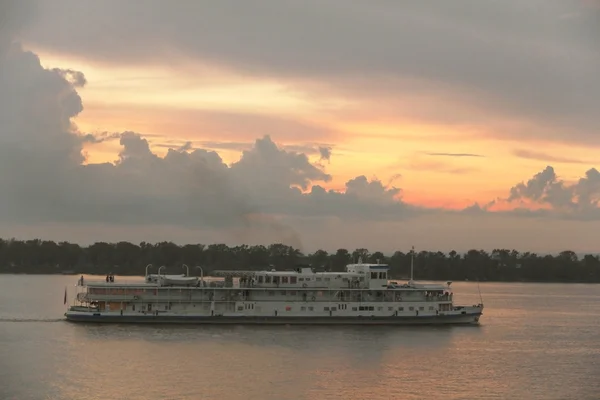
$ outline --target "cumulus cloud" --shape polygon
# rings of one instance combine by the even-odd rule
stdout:
[[[301,91],[331,88],[336,92],[362,99],[367,98],[392,102],[400,93],[419,98],[426,96],[438,118],[450,119],[444,109],[456,103],[465,103],[460,122],[470,124],[474,120],[473,109],[493,111],[501,121],[510,121],[510,132],[523,138],[535,135],[564,140],[578,140],[599,143],[597,132],[600,120],[595,108],[599,101],[600,85],[597,75],[600,65],[597,42],[600,11],[581,2],[557,0],[455,1],[451,4],[405,1],[348,2],[344,0],[292,2],[261,0],[245,3],[233,0],[213,1],[180,1],[176,7],[159,0],[145,0],[142,13],[138,3],[121,1],[83,2],[75,0],[56,0],[40,3],[35,22],[22,35],[28,42],[52,51],[74,54],[106,63],[159,64],[176,58],[185,63],[206,63],[249,76],[260,76],[292,83]],[[444,98],[444,108],[430,101]],[[408,107],[403,100],[401,108],[394,104],[396,110]],[[480,124],[490,126],[487,116]],[[578,18],[563,18],[574,14]],[[158,20],[162,29],[156,29]]]
[[[554,212],[559,216],[586,219],[600,219],[600,209],[598,205],[600,198],[600,174],[594,167],[585,172],[585,176],[574,182],[570,183],[558,177],[553,167],[548,166],[543,170],[536,174],[526,182],[521,182],[510,189],[510,194],[505,200],[510,203],[544,205],[546,210]]]
[[[169,150],[163,157],[152,152],[148,139],[135,132],[81,134],[72,121],[84,108],[76,88],[86,83],[82,72],[57,69],[44,69],[36,55],[14,44],[0,59],[0,182],[3,192],[0,202],[0,219],[6,222],[33,223],[53,222],[87,223],[176,225],[189,228],[224,228],[271,231],[272,240],[286,240],[301,248],[301,242],[292,228],[278,222],[277,215],[346,217],[361,218],[400,218],[412,210],[399,199],[400,190],[362,176],[348,181],[345,192],[327,191],[321,185],[330,181],[331,177],[322,166],[311,162],[307,154],[280,147],[267,135],[258,139],[242,153],[238,161],[227,166],[217,152],[201,148],[193,148],[190,142]],[[84,144],[95,144],[109,140],[118,140],[121,149],[115,162],[85,165],[82,150]],[[321,159],[330,157],[330,148],[314,146],[314,151]]]

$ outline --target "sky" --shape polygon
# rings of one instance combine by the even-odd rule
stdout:
[[[600,0],[458,0],[451,2],[388,0],[256,0],[252,1],[164,0],[0,0],[0,237],[62,239],[86,244],[99,241],[253,244],[286,243],[304,251],[364,248],[385,251],[416,249],[436,251],[507,248],[538,252],[598,252],[600,177],[597,153],[600,146]]]

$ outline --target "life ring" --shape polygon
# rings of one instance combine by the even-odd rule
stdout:
[[[134,295],[133,298],[135,300],[139,300],[140,297],[136,295]]]
[[[307,284],[305,283],[303,283],[302,287],[305,288],[307,288]]]

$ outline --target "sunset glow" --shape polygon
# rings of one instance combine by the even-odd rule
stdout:
[[[196,236],[232,243],[250,239],[261,242],[282,240],[278,232],[282,226],[311,246],[393,246],[400,241],[431,246],[534,246],[558,248],[564,240],[583,249],[591,246],[590,225],[600,226],[600,173],[597,169],[599,82],[595,75],[600,65],[593,32],[596,8],[574,3],[554,7],[539,3],[540,13],[521,2],[487,3],[464,13],[422,3],[388,4],[320,2],[304,8],[277,2],[259,7],[243,3],[235,17],[227,4],[170,6],[160,2],[145,3],[143,13],[134,2],[78,2],[59,0],[13,10],[15,24],[6,27],[0,42],[1,134],[5,175],[0,177],[8,196],[3,204],[7,230],[37,229],[54,224],[68,226],[76,221],[89,237],[119,231],[138,240],[157,234],[195,241]],[[544,238],[549,226],[570,226],[571,236]],[[76,228],[55,229],[56,235],[72,235]],[[150,234],[143,225],[166,227]]]

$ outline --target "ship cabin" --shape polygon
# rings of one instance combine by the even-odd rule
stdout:
[[[388,266],[381,264],[351,264],[346,266],[346,272],[317,272],[310,266],[299,266],[290,271],[277,271],[273,269],[269,271],[218,271],[215,275],[234,276],[239,276],[239,285],[243,288],[303,288],[308,289],[312,288],[335,289],[377,289],[388,288]]]

